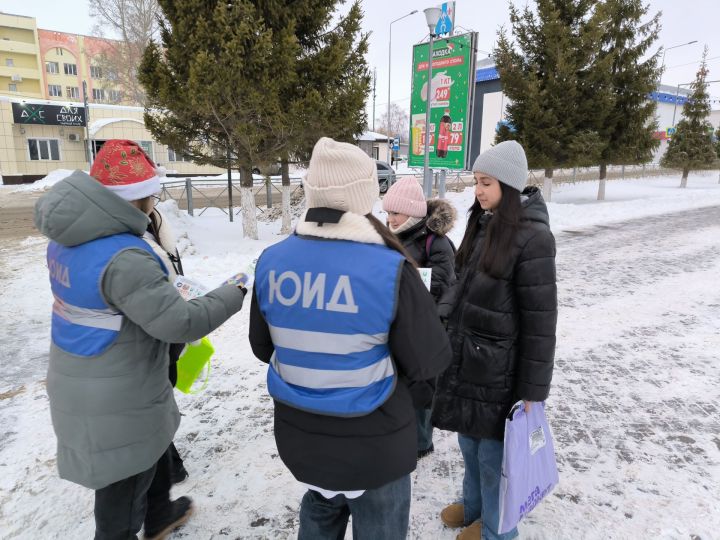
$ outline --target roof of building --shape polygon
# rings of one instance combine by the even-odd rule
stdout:
[[[390,138],[386,135],[381,133],[370,131],[366,131],[356,139],[359,141],[364,141],[385,142]]]

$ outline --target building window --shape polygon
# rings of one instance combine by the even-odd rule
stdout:
[[[190,160],[188,157],[168,147],[168,161],[175,162],[189,162]]]
[[[46,72],[50,74],[58,74],[59,72],[59,63],[57,62],[46,62]]]
[[[8,88],[9,91],[12,92],[17,92],[17,84],[13,83],[9,83]]]
[[[59,47],[57,47],[56,50],[56,54],[59,56],[63,56],[63,49]]]
[[[48,85],[48,92],[51,97],[61,97],[62,95],[62,90],[61,85],[57,85],[51,84],[52,85]]]
[[[41,160],[49,160],[58,161],[60,160],[59,151],[59,141],[56,139],[28,139],[28,145],[30,160],[36,161]]]
[[[111,89],[109,90],[108,91],[108,100],[111,102],[120,102],[122,99],[122,92],[117,90]]]
[[[118,77],[117,73],[113,70],[108,70],[106,74],[106,77],[108,80],[115,81],[119,78]]]
[[[98,101],[104,101],[105,99],[105,94],[104,89],[95,89],[95,87],[92,91],[93,100]]]
[[[73,87],[69,86],[67,87],[66,88],[66,94],[67,98],[79,99],[79,87]]]
[[[77,68],[76,64],[64,63],[64,71],[65,75],[77,75]]]
[[[6,66],[10,67],[14,67],[14,60],[11,58],[6,58]]]
[[[152,160],[154,160],[152,149],[152,142],[150,141],[138,141],[139,145],[148,156]]]
[[[91,65],[90,68],[91,78],[96,79],[101,79],[102,77],[102,68],[98,66],[95,66]]]

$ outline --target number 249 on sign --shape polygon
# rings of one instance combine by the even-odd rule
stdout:
[[[438,100],[442,100],[444,101],[449,100],[450,96],[450,87],[437,87],[435,93],[435,99]]]

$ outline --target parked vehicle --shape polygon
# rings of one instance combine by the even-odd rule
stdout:
[[[389,188],[396,180],[396,174],[394,170],[388,163],[381,161],[376,160],[377,173],[378,177],[380,193],[385,193]]]
[[[262,166],[256,166],[252,168],[252,173],[256,175],[271,176],[281,176],[281,162],[277,162],[268,165]]]

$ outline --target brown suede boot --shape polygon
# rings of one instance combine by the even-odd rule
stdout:
[[[464,505],[461,503],[454,503],[445,507],[440,514],[441,521],[449,528],[458,528],[464,526]]]
[[[456,540],[481,540],[482,536],[482,521],[475,521],[470,525],[464,528],[456,538]]]

